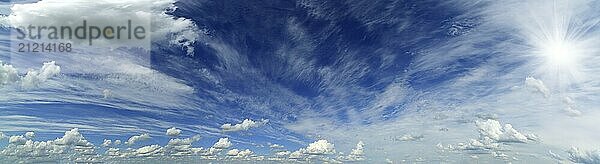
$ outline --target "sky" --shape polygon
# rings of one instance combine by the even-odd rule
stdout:
[[[592,0],[463,1],[407,0],[383,1],[348,0],[344,1],[301,0],[289,1],[172,0],[142,1],[39,0],[1,2],[0,74],[0,159],[18,162],[54,161],[59,162],[156,163],[173,160],[183,163],[203,161],[249,162],[386,163],[551,163],[600,163],[600,143],[597,124],[600,87],[599,43],[600,3]],[[73,46],[72,52],[18,52],[19,43],[47,43],[53,40],[14,39],[18,27],[30,25],[59,26],[77,26],[81,19],[100,25],[118,25],[130,19],[147,29],[148,38],[136,41],[99,39],[91,46],[84,40],[58,41]]]

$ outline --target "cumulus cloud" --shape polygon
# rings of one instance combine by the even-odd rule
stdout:
[[[278,151],[280,152],[276,152],[275,155],[280,156],[286,156],[290,154],[292,152],[288,151]]]
[[[489,119],[485,121],[476,121],[476,125],[480,134],[486,137],[488,137],[496,141],[501,142],[525,142],[529,139],[527,137],[519,132],[513,128],[511,124],[505,124],[503,128],[498,121],[490,119]]]
[[[350,154],[346,156],[342,155],[338,156],[338,158],[336,159],[343,161],[360,161],[364,160],[365,153],[364,150],[365,143],[364,145],[363,141],[359,141],[354,149],[351,150]]]
[[[114,145],[120,145],[121,144],[121,140],[115,140],[114,143]]]
[[[244,158],[248,157],[254,153],[248,149],[243,150],[241,151],[237,149],[234,149],[230,150],[225,154],[232,157],[240,158]]]
[[[31,139],[35,137],[35,133],[33,132],[27,132],[26,131],[25,136],[27,139]]]
[[[11,65],[3,64],[0,60],[0,86],[12,84],[20,81],[23,88],[33,88],[39,86],[40,84],[57,75],[60,74],[61,70],[60,66],[56,65],[55,61],[45,62],[42,67],[38,70],[30,70],[26,73],[24,77],[19,76],[18,70]]]
[[[111,140],[105,139],[104,138],[103,144],[102,142],[101,146],[106,147],[110,146],[112,142]]]
[[[24,136],[20,135],[18,136],[10,136],[9,140],[9,144],[21,145],[25,144],[27,140]]]
[[[199,141],[201,137],[198,134],[190,138],[180,139],[173,139],[169,140],[168,144],[164,147],[164,150],[165,154],[176,155],[189,155],[193,153],[191,146],[192,146],[192,143]]]
[[[280,149],[284,148],[284,146],[277,144],[269,144],[269,147],[273,149]]]
[[[227,132],[240,131],[244,130],[248,130],[251,128],[259,127],[268,123],[268,120],[264,119],[262,119],[259,121],[254,121],[250,119],[246,119],[241,123],[233,125],[229,123],[225,124],[224,123],[221,127],[223,131]]]
[[[148,145],[150,146],[145,146],[140,148],[135,151],[135,156],[144,157],[151,156],[155,155],[159,153],[161,148],[159,145]]]
[[[10,156],[27,157],[42,157],[46,156],[64,154],[71,153],[75,153],[88,154],[93,153],[93,149],[94,145],[86,140],[79,132],[80,131],[76,128],[65,132],[63,136],[54,140],[44,141],[36,141],[28,140],[23,136],[11,136],[9,144],[5,149],[0,152],[0,155]]]
[[[221,138],[211,147],[218,149],[226,149],[232,146],[232,144],[229,140],[228,138]]]
[[[289,154],[289,159],[301,159],[305,157],[307,155],[325,155],[334,154],[336,153],[335,149],[334,144],[330,143],[326,140],[319,140],[309,144],[308,147],[304,148],[300,148],[300,149]]]
[[[492,156],[497,158],[508,159],[508,155],[501,152],[503,143],[526,143],[529,141],[534,141],[539,140],[537,136],[533,134],[523,134],[514,129],[511,124],[505,124],[503,127],[498,121],[489,119],[482,121],[477,121],[475,122],[480,135],[480,139],[470,139],[466,142],[461,142],[454,145],[449,144],[445,146],[440,143],[436,144],[438,148],[444,150],[454,150],[477,151],[481,151],[490,152]]]
[[[166,135],[175,137],[180,135],[181,134],[181,130],[174,127],[173,127],[169,129],[167,129],[166,134]]]
[[[18,75],[17,69],[15,68],[11,65],[7,65],[3,63],[0,60],[0,86],[10,84],[15,82],[19,80],[20,78]]]
[[[319,140],[315,142],[308,145],[310,146],[306,147],[305,152],[307,154],[315,155],[332,154],[336,152],[334,146],[334,144],[330,143],[326,140]]]
[[[532,77],[527,77],[525,81],[525,85],[535,90],[535,91],[540,93],[543,94],[544,97],[549,97],[550,92],[549,90],[543,82],[543,81],[536,79]]]
[[[22,87],[27,88],[33,88],[38,86],[42,83],[46,81],[46,80],[59,74],[61,69],[60,66],[56,65],[55,61],[52,61],[44,63],[41,69],[39,70],[31,70],[26,73],[25,77],[22,78]]]
[[[151,138],[149,134],[145,133],[140,135],[130,137],[127,142],[124,143],[128,145],[133,145],[138,142],[150,139]]]
[[[365,144],[361,141],[359,141],[354,149],[353,148],[350,154],[352,155],[359,156],[363,156],[364,154],[364,148]]]

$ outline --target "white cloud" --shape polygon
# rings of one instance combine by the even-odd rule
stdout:
[[[246,158],[253,154],[253,152],[248,149],[243,150],[241,151],[237,149],[234,149],[230,150],[225,154],[232,157],[241,158]]]
[[[567,115],[575,117],[577,116],[581,116],[581,111],[577,110],[576,107],[575,101],[571,98],[567,96],[568,97],[564,97],[563,101],[567,106],[567,107],[563,109],[566,113]]]
[[[9,144],[21,145],[25,144],[25,143],[27,140],[24,136],[20,135],[18,136],[10,136],[9,140]]]
[[[403,141],[414,141],[423,139],[425,137],[422,135],[416,135],[406,134],[401,137],[396,139],[396,140]]]
[[[231,149],[233,150],[229,150],[226,154],[229,156],[238,156],[236,155],[240,152],[239,151],[238,149]]]
[[[104,100],[105,99],[107,99],[111,97],[112,95],[111,90],[107,89],[104,89],[102,92]]]
[[[365,154],[364,149],[365,143],[364,145],[363,141],[359,141],[354,149],[353,148],[349,155],[345,156],[342,154],[336,158],[339,160],[344,161],[360,161],[364,160]]]
[[[181,134],[181,130],[174,127],[173,127],[169,129],[167,129],[166,134],[166,135],[175,137],[180,135]]]
[[[193,54],[193,48],[192,44],[198,39],[199,31],[194,22],[189,19],[183,18],[177,18],[170,14],[177,9],[174,5],[176,0],[143,1],[135,0],[107,1],[72,0],[67,2],[58,0],[42,0],[34,3],[18,4],[11,7],[12,12],[8,17],[9,22],[12,27],[35,25],[56,26],[54,27],[69,26],[74,27],[82,23],[75,21],[69,21],[84,19],[88,21],[89,26],[94,25],[103,27],[108,25],[115,26],[124,24],[128,20],[132,20],[136,25],[146,27],[147,31],[151,31],[151,37],[147,35],[148,40],[141,43],[134,42],[129,39],[122,39],[116,43],[112,38],[110,42],[106,39],[97,40],[94,45],[104,45],[114,47],[127,45],[128,46],[149,46],[149,38],[156,39],[166,39],[170,44],[182,46],[187,49],[189,54]],[[77,42],[87,43],[87,40],[79,40],[71,39],[71,41]],[[91,10],[98,11],[93,13],[89,12]],[[51,16],[53,19],[46,19]]]
[[[137,142],[138,142],[150,139],[151,138],[149,134],[145,133],[140,135],[130,137],[127,142],[124,143],[128,145],[133,145]]]
[[[60,66],[56,65],[54,61],[50,61],[50,62],[43,63],[43,65],[41,69],[36,71],[37,70],[31,70],[26,73],[25,77],[22,78],[22,82],[21,86],[25,88],[34,88],[38,86],[50,78],[60,74],[61,69]]]
[[[268,147],[275,149],[280,149],[284,148],[284,146],[277,144],[270,144],[270,146]]]
[[[89,146],[93,145],[86,140],[85,139],[82,134],[79,133],[79,129],[78,128],[74,128],[69,131],[66,131],[63,137],[55,140],[55,143],[61,145],[74,145],[83,146],[81,145],[88,146]]]
[[[544,97],[549,97],[550,92],[549,90],[544,83],[540,80],[536,79],[532,77],[527,77],[525,81],[526,86],[529,87],[533,88],[535,91],[540,93],[543,94]]]
[[[111,156],[118,156],[122,155],[120,153],[120,149],[118,148],[110,148],[106,151],[106,155]]]
[[[139,156],[143,157],[152,156],[157,154],[160,153],[161,147],[158,145],[148,145],[150,146],[145,146],[140,148],[135,151],[135,156]]]
[[[4,85],[8,85],[20,81],[23,88],[33,88],[38,86],[42,83],[55,76],[59,74],[61,70],[60,66],[56,65],[55,61],[45,62],[40,70],[29,70],[24,77],[20,77],[16,68],[11,65],[5,65],[0,60],[0,87]]]
[[[228,123],[226,124],[224,124],[220,127],[226,132],[230,132],[237,131],[248,130],[251,128],[259,127],[268,123],[268,120],[262,119],[259,121],[254,121],[249,119],[245,119],[242,123],[233,125]]]
[[[115,140],[114,143],[114,145],[120,145],[121,144],[121,140]]]
[[[113,142],[111,140],[105,139],[104,138],[103,144],[102,142],[101,146],[106,147],[111,146],[109,145]]]
[[[15,82],[19,80],[21,78],[19,78],[17,70],[11,65],[6,65],[0,61],[0,86],[10,84]]]
[[[173,139],[169,140],[168,144],[164,147],[164,150],[165,154],[181,156],[179,155],[188,155],[193,154],[192,147],[192,143],[197,142],[201,138],[198,134],[190,138],[180,139]]]
[[[359,141],[354,149],[353,148],[350,154],[352,155],[359,156],[363,156],[364,154],[364,148],[365,144],[361,141]]]
[[[0,152],[0,155],[12,156],[29,157],[39,157],[53,155],[65,154],[77,152],[84,154],[89,154],[93,153],[93,149],[94,145],[87,141],[79,132],[77,128],[70,130],[65,132],[64,136],[60,138],[54,140],[44,141],[37,141],[27,140],[22,136],[15,136],[11,137],[11,140],[6,148]]]
[[[244,149],[246,150],[240,151],[237,155],[237,157],[241,157],[243,158],[248,157],[254,153],[248,149]]]
[[[290,153],[288,158],[293,159],[300,159],[304,157],[304,152],[303,154],[304,149],[300,149],[300,150],[292,152],[293,153]]]
[[[229,140],[228,138],[221,138],[211,147],[218,149],[226,149],[232,146],[232,144]]]
[[[27,132],[26,131],[25,136],[27,139],[31,139],[35,137],[35,133],[33,132]]]
[[[290,154],[292,152],[288,151],[278,151],[280,152],[276,152],[275,155],[280,156],[286,156]]]
[[[476,123],[479,133],[484,136],[492,139],[499,142],[525,142],[529,139],[527,137],[519,132],[513,128],[511,124],[505,124],[503,128],[501,126],[499,122],[495,120],[489,119],[485,121],[476,121]]]
[[[599,150],[589,151],[579,150],[581,149],[573,147],[567,151],[569,160],[575,163],[597,164],[600,164],[600,152]]]
[[[330,143],[326,140],[319,140],[315,142],[310,144],[309,145],[306,149],[305,153],[314,155],[331,154],[335,153],[335,151],[334,144]]]

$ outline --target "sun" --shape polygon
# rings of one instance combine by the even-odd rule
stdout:
[[[541,46],[541,50],[540,55],[545,59],[548,64],[560,67],[568,67],[578,63],[577,61],[578,55],[578,48],[572,43],[566,40],[560,39],[552,39],[547,41]]]

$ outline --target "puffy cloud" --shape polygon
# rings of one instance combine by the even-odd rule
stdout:
[[[345,156],[343,154],[337,157],[338,160],[345,161],[359,161],[364,160],[365,153],[364,152],[364,148],[365,144],[361,141],[359,141],[354,149],[353,148],[349,155]]]
[[[64,136],[60,138],[54,140],[44,141],[38,141],[26,140],[24,136],[12,136],[7,147],[0,152],[1,155],[9,156],[30,157],[37,157],[53,155],[66,154],[70,152],[73,153],[89,154],[93,153],[93,149],[94,145],[87,141],[79,132],[77,128],[70,130],[65,132]]]
[[[527,77],[525,81],[526,86],[529,87],[533,88],[535,91],[540,93],[544,95],[544,97],[549,97],[550,92],[549,90],[544,83],[540,80],[536,79],[532,77]]]
[[[24,145],[25,144],[27,140],[24,136],[20,135],[18,136],[11,136],[9,139],[9,144],[22,145]]]
[[[26,131],[25,136],[27,139],[31,139],[35,137],[35,133],[33,132],[27,132]]]
[[[118,156],[122,155],[120,153],[120,149],[118,148],[110,148],[106,151],[106,155],[111,156]]]
[[[111,146],[109,145],[113,142],[111,140],[105,139],[104,138],[103,144],[102,142],[101,146],[106,147]]]
[[[192,145],[193,142],[195,142],[199,141],[201,137],[198,134],[190,138],[180,139],[173,139],[169,140],[168,144],[164,147],[164,150],[165,154],[176,155],[188,155],[193,154]]]
[[[112,94],[111,90],[107,89],[104,89],[102,92],[104,100],[105,99],[107,99],[111,97],[112,95]]]
[[[45,62],[40,70],[32,70],[28,71],[24,77],[20,77],[16,68],[11,65],[5,65],[0,60],[0,86],[11,84],[20,81],[23,88],[33,88],[39,86],[40,84],[57,75],[60,74],[60,66],[56,65],[55,61]]]
[[[92,146],[92,144],[87,141],[79,131],[78,128],[74,128],[69,131],[66,131],[63,137],[55,140],[56,144],[63,145],[68,145],[87,146]]]
[[[248,157],[254,153],[248,149],[244,149],[246,150],[240,151],[237,155],[237,157],[241,157],[243,158]]]
[[[476,121],[476,125],[480,134],[483,136],[488,137],[496,141],[501,142],[525,142],[529,139],[527,137],[519,132],[513,128],[511,124],[505,124],[504,127],[501,127],[500,123],[495,120],[489,119],[485,121]]]
[[[43,63],[43,65],[41,69],[36,71],[37,70],[32,70],[28,71],[26,75],[22,79],[22,84],[21,82],[22,87],[27,88],[33,88],[38,86],[42,83],[46,81],[46,80],[59,74],[61,69],[60,66],[56,65],[54,60],[49,62]]]
[[[127,142],[124,143],[128,145],[133,145],[137,142],[138,142],[150,139],[151,138],[149,134],[145,133],[140,135],[130,137]]]
[[[363,156],[364,154],[364,148],[365,144],[361,141],[359,141],[354,149],[353,148],[350,154],[352,155],[359,156]]]
[[[17,70],[11,65],[6,65],[0,61],[0,86],[13,83],[19,80],[19,78]]]
[[[264,119],[262,119],[259,121],[254,121],[249,119],[245,119],[242,123],[233,125],[228,123],[226,124],[224,124],[220,127],[226,132],[231,132],[236,131],[249,130],[250,128],[259,127],[268,123],[268,120]]]
[[[575,163],[597,164],[600,164],[600,152],[599,150],[589,151],[585,151],[581,150],[578,148],[573,147],[567,151],[569,160]]]
[[[239,151],[238,149],[231,149],[233,150],[229,150],[226,154],[229,156],[238,156],[236,155],[240,152]]]
[[[304,157],[304,149],[300,149],[300,150],[292,152],[293,153],[290,153],[288,158],[293,159],[300,159]]]
[[[276,144],[270,144],[270,146],[268,147],[275,149],[280,149],[284,148],[284,146]]]
[[[121,140],[115,140],[114,143],[114,145],[120,145],[121,144]]]
[[[280,156],[286,156],[290,154],[292,152],[288,151],[278,151],[280,152],[276,152],[275,155]]]
[[[160,153],[161,147],[158,145],[148,145],[150,146],[145,146],[140,148],[135,151],[135,156],[139,156],[143,157],[152,156],[157,154]]]
[[[333,154],[336,152],[334,146],[334,144],[330,143],[326,140],[319,140],[312,143],[310,143],[308,147],[304,148],[300,148],[300,149],[289,154],[289,159],[301,159],[305,157],[305,155],[324,155]]]
[[[226,149],[232,146],[232,144],[229,140],[228,138],[221,138],[211,147],[218,149]]]
[[[231,149],[233,150],[229,150],[226,154],[226,155],[238,158],[244,158],[248,157],[254,153],[248,149],[243,150],[241,151],[237,149]]]
[[[334,146],[334,144],[330,143],[326,140],[319,140],[315,142],[310,144],[309,145],[305,150],[304,153],[308,154],[315,155],[332,154],[336,152]]]
[[[174,136],[179,136],[181,134],[181,130],[174,127],[173,127],[169,129],[167,129],[166,134],[166,135],[176,137]]]

